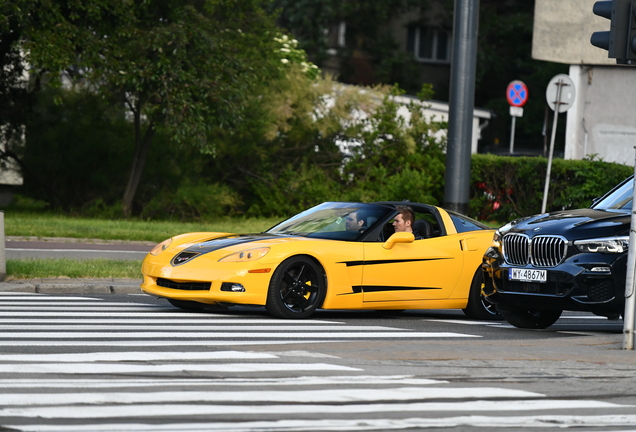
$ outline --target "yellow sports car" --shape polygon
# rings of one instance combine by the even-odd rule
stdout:
[[[492,319],[498,316],[496,309],[482,294],[482,257],[492,241],[494,230],[465,216],[430,205],[407,202],[383,202],[371,203],[327,202],[306,210],[260,234],[242,234],[203,232],[178,235],[159,244],[147,255],[142,264],[143,281],[141,288],[144,293],[168,299],[175,306],[188,309],[204,308],[208,306],[254,305],[265,306],[271,315],[282,318],[307,318],[317,309],[358,309],[381,310],[432,309],[462,309],[468,317],[480,319]],[[406,216],[410,209],[412,218]]]

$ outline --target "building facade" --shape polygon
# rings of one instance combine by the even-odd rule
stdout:
[[[593,32],[609,30],[610,20],[593,15],[592,9],[596,0],[535,0],[535,10],[532,53],[534,59],[569,64],[569,75],[575,86],[575,101],[567,113],[565,152],[565,159],[599,158],[604,161],[633,165],[636,158],[636,76],[636,67],[617,65],[614,59],[608,58],[608,51],[591,46],[590,39]]]

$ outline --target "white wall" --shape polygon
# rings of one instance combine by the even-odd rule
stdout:
[[[567,113],[567,125],[565,151],[565,159],[581,159],[595,154],[606,162],[614,162],[633,166],[635,157],[636,135],[636,68],[624,66],[597,66],[571,65],[569,75],[573,79],[576,89],[576,101]]]

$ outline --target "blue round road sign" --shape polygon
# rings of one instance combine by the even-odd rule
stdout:
[[[506,95],[509,105],[517,107],[522,107],[527,102],[528,98],[528,90],[525,84],[522,81],[516,80],[510,83],[507,88]]]

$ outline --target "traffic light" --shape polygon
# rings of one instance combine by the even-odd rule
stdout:
[[[612,20],[609,31],[594,32],[591,37],[590,41],[592,45],[602,49],[608,50],[608,58],[615,58],[618,64],[624,64],[628,63],[627,51],[628,39],[630,35],[630,24],[632,15],[632,6],[633,0],[612,0],[608,1],[596,1],[593,6],[593,14]],[[636,38],[636,24],[634,30],[634,35]]]

